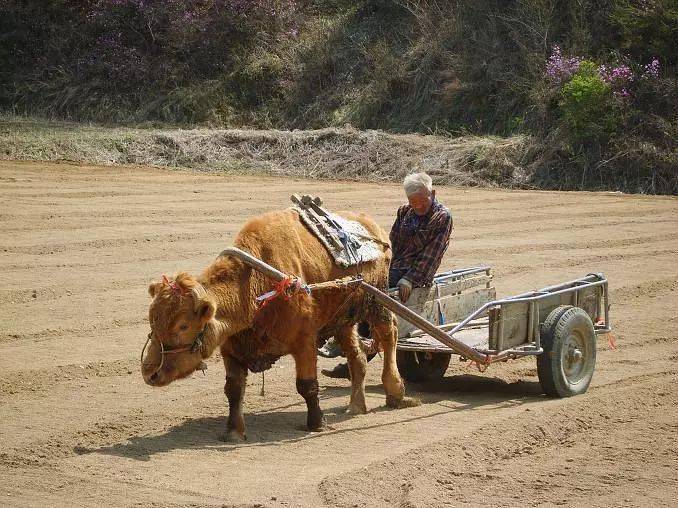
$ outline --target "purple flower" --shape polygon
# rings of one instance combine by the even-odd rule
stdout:
[[[610,68],[604,65],[600,65],[598,71],[601,79],[610,86],[614,97],[624,99],[629,98],[631,94],[628,88],[634,81],[635,77],[632,70],[626,65],[620,65],[613,68]]]
[[[625,65],[620,65],[611,69],[603,65],[599,66],[599,73],[602,79],[613,88],[620,88],[629,83],[634,81],[635,77],[631,69]]]
[[[582,59],[578,57],[573,57],[567,58],[562,55],[560,47],[556,45],[554,47],[546,65],[546,74],[549,79],[556,84],[560,84],[570,79],[577,71],[581,63]]]
[[[659,77],[660,65],[658,59],[654,58],[650,63],[644,66],[644,71],[641,77],[647,79],[656,79]]]

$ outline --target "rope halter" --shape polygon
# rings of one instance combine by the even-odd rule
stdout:
[[[193,342],[190,345],[166,349],[161,340],[154,340],[154,336],[152,331],[148,334],[147,339],[142,349],[141,356],[141,361],[142,369],[144,364],[143,360],[145,351],[149,343],[155,341],[160,347],[161,360],[157,368],[148,376],[151,377],[160,371],[164,363],[164,356],[170,354],[175,354],[184,352],[197,353],[202,347],[206,330],[206,325],[197,335]]]

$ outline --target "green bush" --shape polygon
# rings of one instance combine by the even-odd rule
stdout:
[[[591,142],[606,142],[609,138],[619,127],[621,120],[621,115],[615,104],[610,86],[602,80],[598,72],[596,64],[590,61],[583,61],[580,65],[579,69],[568,82],[563,85],[560,96],[559,107],[564,122],[574,141],[582,143]]]

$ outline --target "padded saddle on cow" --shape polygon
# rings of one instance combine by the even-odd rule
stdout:
[[[295,194],[290,198],[295,205],[293,209],[298,212],[302,221],[327,249],[337,265],[346,268],[377,259],[383,256],[383,243],[373,238],[363,225],[356,221],[349,220],[329,212],[322,207],[322,202],[320,198],[307,195],[299,196]]]

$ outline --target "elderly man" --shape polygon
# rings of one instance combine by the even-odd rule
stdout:
[[[392,252],[392,259],[389,272],[389,287],[398,287],[400,300],[406,303],[413,288],[430,286],[448,245],[453,224],[452,216],[446,207],[437,201],[430,176],[425,173],[416,173],[406,176],[403,186],[409,203],[400,207],[390,233]],[[320,372],[329,377],[347,378],[349,374],[347,363],[341,363],[331,370],[324,369]],[[329,341],[324,347],[319,349],[320,356],[331,357],[339,356],[341,352],[339,345],[334,341]]]

